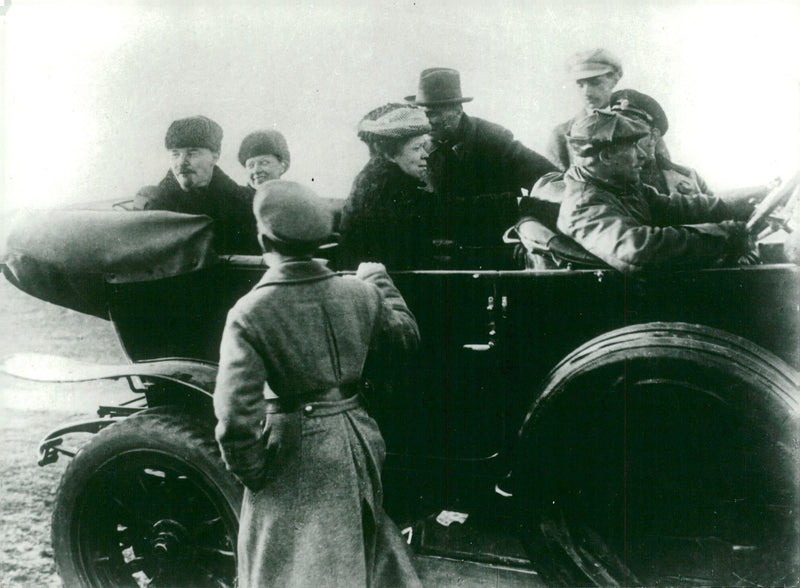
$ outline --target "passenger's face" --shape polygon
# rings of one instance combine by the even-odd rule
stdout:
[[[643,153],[646,160],[655,161],[656,147],[660,138],[660,133],[657,128],[652,128],[650,134],[639,140],[639,145]]]
[[[609,175],[614,179],[630,183],[635,183],[639,181],[641,169],[645,162],[647,156],[646,152],[639,142],[616,145],[606,150],[604,160],[609,169]]]
[[[247,172],[249,185],[254,188],[270,180],[279,179],[285,171],[285,165],[275,156],[271,154],[267,154],[248,158],[245,162],[245,168]]]
[[[425,107],[425,111],[431,127],[431,131],[430,135],[435,139],[440,141],[455,138],[460,121],[463,108],[459,105],[449,105],[430,107]]]
[[[610,97],[618,80],[617,75],[613,73],[609,73],[598,76],[577,80],[576,84],[584,103],[584,107],[588,110],[603,108],[609,105]]]
[[[191,148],[179,148],[170,150],[171,168],[181,188],[185,191],[206,186],[210,183],[215,165],[219,157],[219,153],[206,148],[189,147]]]
[[[426,162],[430,141],[430,136],[427,134],[409,138],[403,145],[398,154],[389,159],[397,164],[403,172],[421,181],[425,181],[427,171]]]

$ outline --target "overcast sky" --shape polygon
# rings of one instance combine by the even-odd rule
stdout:
[[[602,45],[620,56],[625,70],[619,88],[632,87],[657,97],[671,119],[665,139],[676,162],[695,167],[716,189],[759,183],[795,170],[800,160],[800,4],[795,1],[703,2],[534,0],[504,1],[467,0],[206,2],[200,1],[14,1],[2,21],[3,208],[55,205],[71,201],[130,197],[141,185],[157,183],[168,167],[163,135],[172,119],[195,114],[209,115],[225,128],[220,167],[242,184],[246,180],[235,155],[243,135],[260,128],[276,128],[287,136],[293,162],[285,178],[311,184],[325,197],[346,197],[353,178],[367,160],[366,147],[355,137],[355,126],[367,110],[416,92],[419,71],[433,65],[460,69],[464,94],[474,97],[466,112],[503,124],[532,149],[543,152],[550,129],[579,110],[578,96],[563,70],[570,53]]]

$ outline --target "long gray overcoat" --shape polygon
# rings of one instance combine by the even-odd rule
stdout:
[[[393,522],[383,512],[380,474],[386,448],[376,423],[355,400],[303,404],[294,412],[268,414],[264,393],[265,383],[281,400],[355,383],[360,379],[366,362],[379,353],[382,358],[415,348],[420,338],[415,320],[382,266],[360,278],[335,274],[314,260],[302,260],[271,267],[257,286],[239,301],[229,313],[223,336],[214,405],[218,420],[217,435],[227,465],[246,485],[240,520],[238,555],[239,587],[287,586],[316,588],[362,586],[419,586],[406,546]]]

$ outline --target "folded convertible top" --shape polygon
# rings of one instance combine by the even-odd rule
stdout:
[[[38,210],[25,210],[15,213],[8,223],[7,232],[0,246],[0,261],[7,279],[20,289],[38,298],[85,313],[107,318],[104,284],[148,281],[180,275],[215,264],[219,259],[212,246],[212,218],[161,211]]]

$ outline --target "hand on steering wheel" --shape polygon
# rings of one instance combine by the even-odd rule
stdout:
[[[800,197],[800,170],[788,180],[782,183],[770,191],[767,195],[755,208],[746,225],[749,233],[756,239],[763,238],[765,233],[770,234],[782,229],[789,233],[793,230],[787,225],[788,219],[779,213],[788,212],[795,208]]]

